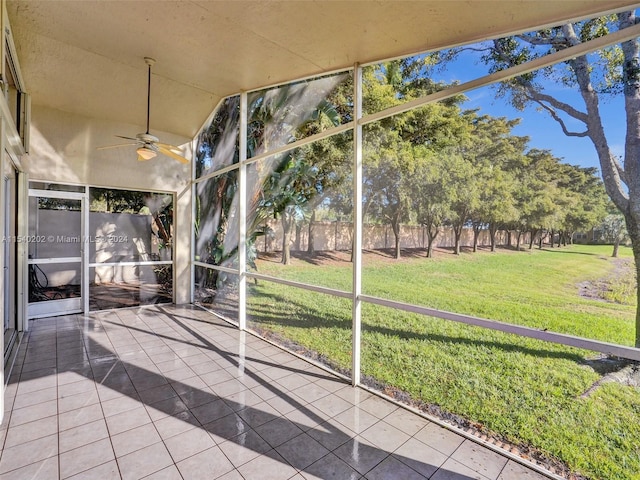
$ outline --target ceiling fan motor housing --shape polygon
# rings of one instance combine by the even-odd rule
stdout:
[[[144,143],[146,144],[159,142],[158,138],[148,133],[140,133],[136,135],[136,137],[139,141]]]

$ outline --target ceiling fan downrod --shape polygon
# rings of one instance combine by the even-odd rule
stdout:
[[[148,77],[147,100],[147,111],[146,134],[150,134],[150,99],[151,77],[151,67],[155,64],[156,60],[150,57],[144,57],[145,62],[148,66]]]

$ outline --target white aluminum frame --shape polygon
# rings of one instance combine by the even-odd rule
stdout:
[[[54,264],[70,263],[79,265],[81,274],[80,285],[80,297],[70,298],[28,303],[27,308],[27,318],[39,318],[48,316],[83,312],[85,299],[86,295],[85,284],[84,258],[86,249],[83,241],[86,237],[86,233],[85,212],[87,208],[87,196],[86,192],[74,192],[34,189],[29,189],[28,192],[29,197],[41,197],[74,200],[80,201],[81,223],[79,235],[81,239],[80,244],[81,251],[80,256],[74,257],[39,258],[26,260],[27,265]],[[52,311],[52,305],[56,305],[56,309]],[[31,212],[27,212],[27,216],[31,215]]]
[[[339,297],[352,299],[352,385],[360,385],[361,306],[363,302],[467,324],[550,342],[599,352],[640,361],[640,349],[579,337],[439,310],[362,294],[362,126],[386,118],[475,89],[493,84],[628,40],[640,37],[640,24],[536,59],[523,64],[487,75],[376,113],[362,115],[362,66],[356,64],[353,69],[354,81],[354,121],[329,129],[317,134],[246,159],[246,96],[248,92],[241,93],[241,114],[240,137],[240,160],[238,164],[230,165],[192,180],[193,190],[198,183],[230,171],[239,169],[238,192],[242,214],[240,223],[239,268],[233,269],[192,261],[192,276],[195,265],[240,275],[240,329],[246,329],[246,278],[254,278]],[[351,291],[338,290],[281,279],[253,272],[246,272],[246,165],[349,130],[353,130],[354,204],[353,285]]]

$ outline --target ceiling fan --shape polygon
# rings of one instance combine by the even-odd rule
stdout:
[[[149,133],[150,113],[150,97],[151,75],[151,68],[155,63],[155,59],[148,57],[144,57],[145,62],[148,66],[147,110],[146,132],[137,134],[135,138],[119,135],[115,135],[119,138],[133,141],[135,143],[127,143],[101,147],[98,147],[98,150],[137,145],[138,161],[145,161],[156,157],[158,153],[165,155],[184,164],[189,163],[189,160],[182,156],[179,148],[169,144],[159,142],[159,139]]]

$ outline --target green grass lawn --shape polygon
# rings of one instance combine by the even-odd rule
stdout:
[[[464,418],[481,429],[566,463],[573,470],[594,479],[640,479],[640,389],[615,383],[605,383],[586,396],[582,395],[601,377],[590,362],[597,354],[512,335],[367,304],[363,305],[362,373],[390,389],[408,393],[412,399]],[[623,304],[580,296],[580,283],[609,279],[605,284],[619,290],[618,270],[610,256],[611,246],[575,246],[558,249],[454,255],[443,253],[431,260],[418,255],[397,261],[378,255],[365,255],[362,290],[370,295],[628,345],[633,345],[635,301]],[[350,369],[351,309],[350,301],[263,281],[251,287],[248,310],[253,327],[267,329],[317,354],[337,369]],[[312,263],[297,258],[290,267],[263,261],[258,264],[259,272],[314,284],[349,290],[351,265],[347,262]],[[629,257],[631,251],[623,249],[620,255]]]

